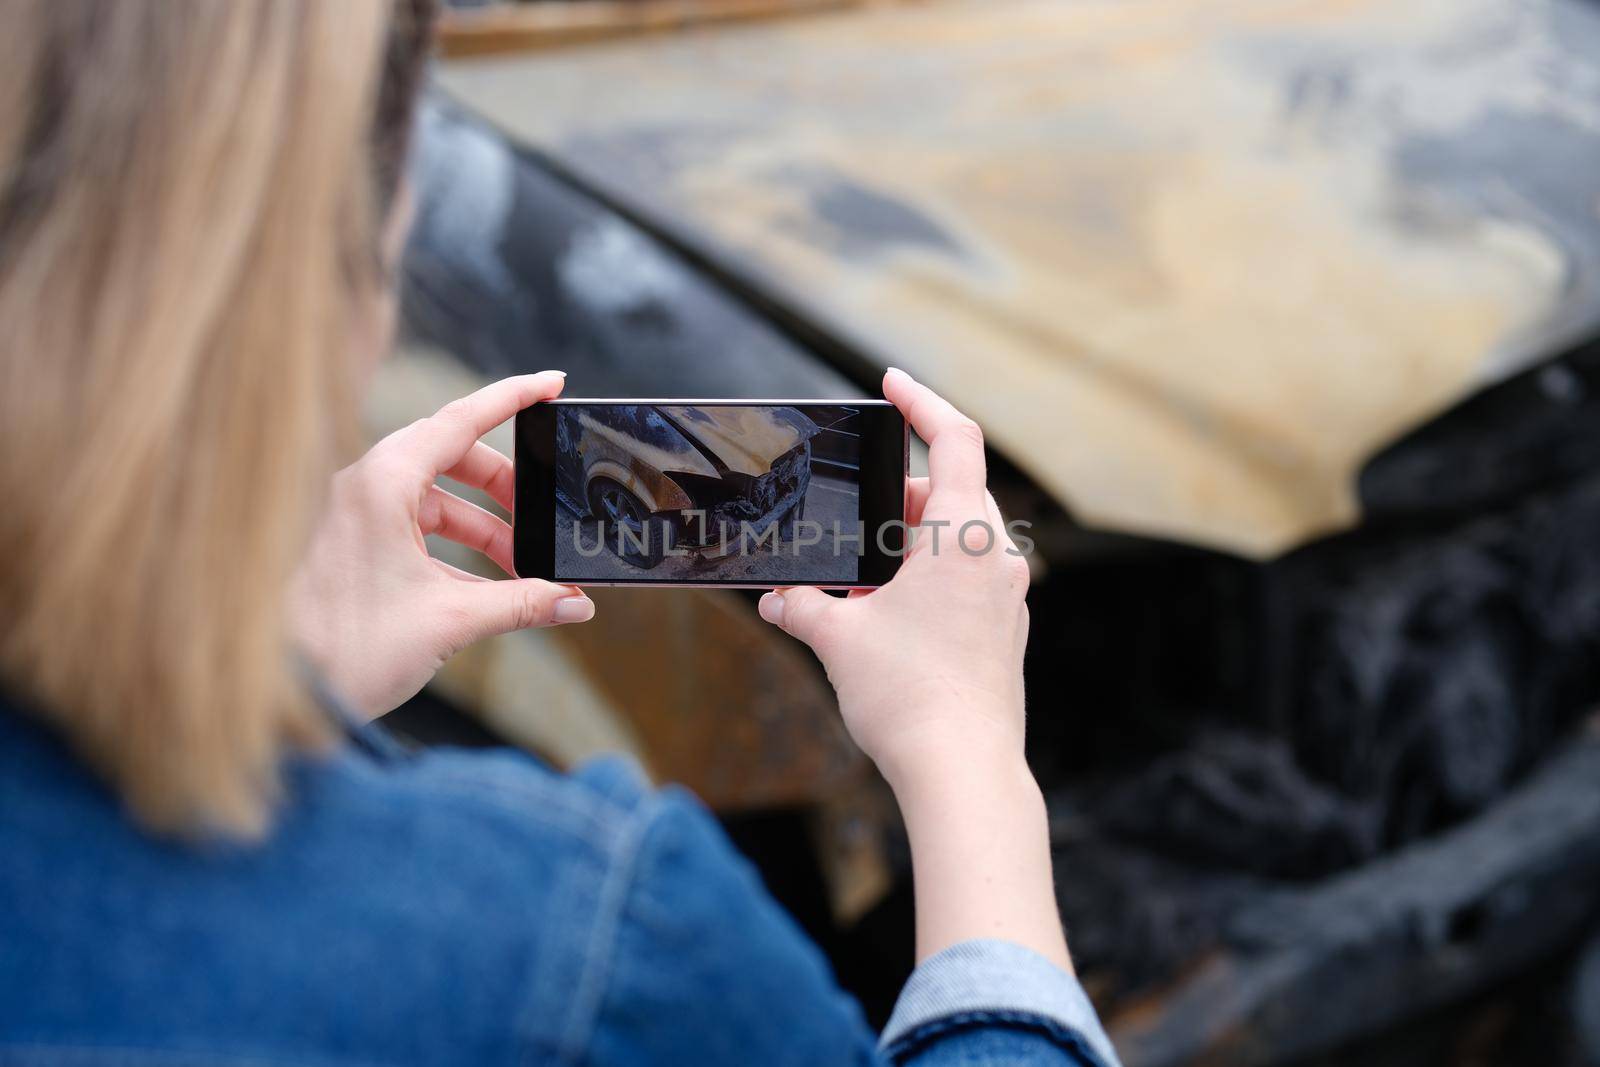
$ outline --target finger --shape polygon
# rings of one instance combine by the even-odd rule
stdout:
[[[475,441],[465,456],[456,465],[445,471],[444,475],[464,485],[484,490],[502,507],[509,512],[513,510],[514,468],[511,459],[482,441]]]
[[[579,588],[551,583],[538,579],[510,579],[479,583],[463,582],[451,586],[451,602],[467,621],[466,643],[517,630],[588,621],[595,613],[595,605]]]
[[[444,473],[462,461],[477,440],[524,408],[560,395],[565,375],[559,371],[546,371],[504,379],[445,405],[434,415],[413,424],[401,433],[402,445],[413,459],[434,475]]]
[[[982,434],[977,424],[928,388],[898,369],[891,369],[884,375],[884,395],[899,408],[915,431],[929,446],[930,495],[950,496],[959,502],[962,508],[978,506],[987,479]]]
[[[812,587],[792,587],[763,594],[758,604],[758,612],[764,620],[779,627],[816,650],[820,643],[826,643],[829,634],[835,629],[837,611],[845,602]]]
[[[905,521],[908,526],[915,526],[920,524],[930,490],[930,480],[925,477],[907,478],[905,493]]]
[[[430,486],[424,496],[418,515],[419,530],[424,535],[436,534],[485,555],[514,577],[512,528],[503,520],[491,513],[445,491],[437,486]]]

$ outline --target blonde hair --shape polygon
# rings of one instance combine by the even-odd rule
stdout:
[[[285,593],[332,469],[352,439],[355,362],[348,353],[363,297],[377,285],[371,265],[379,225],[369,142],[389,6],[380,0],[232,0],[221,2],[30,0],[8,6],[0,47],[0,247],[0,678],[107,779],[144,825],[163,830],[256,834],[268,825],[280,758],[288,746],[315,746],[331,732],[296,676],[286,638]]]

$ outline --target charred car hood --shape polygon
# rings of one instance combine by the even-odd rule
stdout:
[[[657,409],[673,422],[680,430],[732,471],[754,476],[765,474],[780,456],[819,433],[817,425],[795,408],[662,406]]]
[[[1464,398],[1560,349],[1600,315],[1600,225],[1592,176],[1600,159],[1600,108],[1589,57],[1600,52],[1600,6],[1572,1],[1160,0],[1137,4],[951,1],[751,24],[736,32],[641,36],[595,48],[446,65],[440,76],[451,93],[739,278],[819,332],[847,340],[868,364],[900,366],[949,397],[983,425],[990,441],[1083,523],[1269,558],[1361,519],[1357,472],[1372,454]],[[827,71],[826,86],[793,76],[796,70]],[[667,151],[689,132],[695,151]],[[641,92],[595,93],[625,81]]]

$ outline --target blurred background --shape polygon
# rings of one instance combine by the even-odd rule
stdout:
[[[368,412],[376,435],[490,378],[554,366],[569,371],[567,395],[855,398],[874,394],[885,366],[905,367],[977,418],[986,429],[994,490],[1008,516],[1034,522],[1029,749],[1050,806],[1060,901],[1079,968],[1129,1067],[1189,1064],[1600,1064],[1600,325],[1600,3],[1587,0],[573,0],[461,4],[447,12],[415,162],[418,220],[403,272],[404,337]],[[598,590],[594,624],[510,636],[462,655],[394,723],[419,743],[517,743],[562,766],[615,747],[701,794],[879,1023],[912,962],[908,856],[890,796],[842,732],[825,679],[807,651],[763,625],[743,592]]]

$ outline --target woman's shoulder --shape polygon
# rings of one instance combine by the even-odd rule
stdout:
[[[752,1062],[778,1055],[781,1062],[873,1063],[874,1040],[853,1000],[838,990],[826,959],[768,894],[757,871],[735,850],[715,819],[692,793],[677,786],[652,787],[633,761],[611,756],[588,762],[567,775],[552,774],[520,755],[435,752],[412,764],[404,786],[434,808],[458,805],[491,823],[532,817],[542,834],[553,834],[605,857],[596,867],[565,855],[581,907],[560,909],[585,941],[561,953],[574,964],[561,980],[534,993],[536,1003],[562,1005],[558,1026],[552,1016],[543,1016],[532,1042],[553,1056],[634,1062]]]
[[[423,754],[371,760],[352,755],[307,795],[306,812],[347,809],[350,822],[393,820],[381,848],[395,850],[382,866],[412,871],[409,891],[455,899],[447,913],[476,909],[471,923],[479,954],[520,942],[533,965],[520,994],[519,1039],[537,1061],[750,1062],[783,1048],[792,1062],[871,1062],[873,1041],[853,1000],[838,991],[825,958],[765,891],[759,875],[734,849],[714,817],[691,792],[676,786],[654,787],[632,759],[606,755],[561,774],[516,751],[431,750]],[[316,790],[349,791],[347,799],[331,802]],[[706,1043],[711,1034],[728,1056],[712,1055]]]
[[[298,760],[288,771],[286,829],[332,829],[330,823],[356,830],[369,821],[412,825],[410,847],[436,839],[459,844],[463,837],[489,836],[509,845],[519,839],[540,849],[569,848],[585,854],[610,854],[638,832],[637,825],[654,817],[661,798],[632,757],[614,754],[596,757],[567,772],[557,771],[522,751],[505,748],[404,750],[379,729],[370,727],[356,733],[356,742],[330,758]]]
[[[0,895],[17,906],[0,913],[0,938],[28,983],[0,982],[0,1053],[9,1048],[197,1049],[273,1062],[471,1062],[600,1058],[746,1063],[786,1048],[793,1062],[858,1062],[870,1058],[871,1041],[852,1002],[837,992],[826,962],[774,903],[707,811],[684,789],[655,789],[627,758],[601,758],[564,775],[512,750],[399,752],[380,735],[287,768],[283,801],[270,838],[254,844],[181,845],[143,835],[122,816],[113,797],[37,727],[0,722]],[[710,1037],[729,1055],[706,1057]]]
[[[0,708],[0,897],[15,905],[0,912],[0,938],[24,983],[0,975],[0,1050],[88,1047],[161,1052],[178,1047],[263,1061],[424,1063],[508,1061],[593,1040],[596,1004],[648,945],[619,950],[621,918],[661,831],[692,822],[709,835],[715,828],[683,794],[653,790],[631,761],[608,757],[563,775],[510,751],[394,753],[359,744],[287,767],[278,817],[268,838],[254,843],[183,843],[144,835],[125,818],[113,797],[44,728]]]

